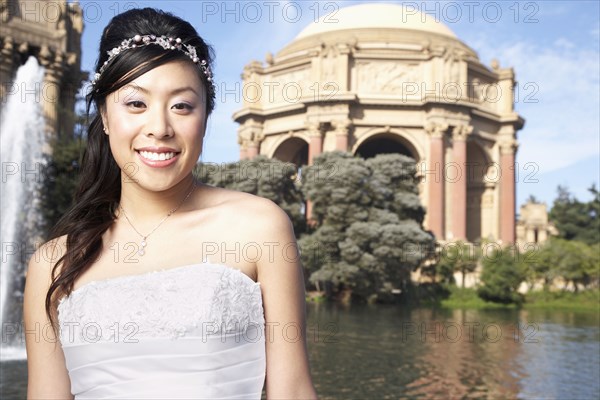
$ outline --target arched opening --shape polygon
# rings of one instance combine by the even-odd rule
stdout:
[[[273,155],[273,157],[281,161],[293,163],[298,167],[308,164],[308,143],[300,138],[293,137],[284,141],[278,146]]]
[[[470,141],[467,144],[467,230],[466,235],[468,241],[473,242],[480,240],[488,229],[484,229],[484,224],[490,216],[486,214],[492,211],[492,204],[484,204],[483,200],[486,189],[486,177],[491,166],[482,148],[476,142]]]
[[[388,154],[392,153],[405,155],[418,161],[419,158],[416,150],[410,143],[400,136],[392,133],[384,133],[375,135],[365,140],[356,150],[355,154],[365,158],[370,158],[380,154]]]
[[[293,163],[296,167],[297,175],[297,179],[302,179],[302,166],[308,165],[308,149],[309,147],[307,142],[300,138],[293,137],[285,140],[277,147],[272,157],[286,163]],[[306,215],[307,209],[307,204],[303,202],[301,210],[302,214]]]

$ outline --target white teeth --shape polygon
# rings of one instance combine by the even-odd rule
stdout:
[[[158,153],[146,151],[139,151],[140,154],[143,158],[154,161],[159,161],[168,160],[174,157],[175,153],[171,152],[163,153]]]

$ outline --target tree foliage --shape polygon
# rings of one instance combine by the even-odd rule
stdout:
[[[521,255],[510,246],[501,249],[497,249],[486,254],[482,258],[483,270],[481,274],[480,279],[483,284],[476,289],[478,294],[483,300],[507,304],[514,303],[520,304],[523,300],[523,296],[518,292],[519,285],[525,280],[526,274],[526,266]]]
[[[434,241],[433,236],[422,229],[424,210],[420,203],[415,175],[416,171],[414,160],[400,154],[385,154],[366,160],[347,153],[337,151],[324,153],[315,158],[313,166],[303,168],[302,189],[305,197],[313,202],[312,217],[319,223],[314,231],[300,238],[299,242],[304,266],[310,274],[310,281],[327,283],[336,290],[349,288],[357,296],[370,300],[386,298],[396,289],[405,287],[410,281],[410,272],[415,270],[431,253]]]
[[[288,215],[294,226],[296,235],[302,233],[306,228],[304,213],[304,205],[302,193],[299,187],[297,177],[298,171],[294,164],[283,162],[263,156],[258,156],[251,160],[245,160],[229,163],[198,163],[193,172],[196,178],[205,183],[215,186],[254,194],[271,200],[281,207]]]
[[[600,243],[589,245],[584,242],[553,237],[548,240],[539,250],[533,251],[525,258],[528,269],[528,275],[531,280],[543,280],[545,290],[549,289],[550,285],[558,278],[562,278],[566,284],[572,283],[576,291],[579,285],[586,287],[592,285],[598,285],[600,277]]]
[[[80,157],[85,147],[85,140],[75,136],[69,135],[64,135],[53,139],[50,144],[52,149],[51,153],[45,155],[45,165],[43,169],[44,173],[42,179],[40,194],[40,203],[44,229],[47,235],[49,231],[72,204],[74,194],[78,179]]]
[[[466,274],[475,271],[480,257],[480,246],[469,244],[462,241],[447,243],[442,247],[436,267],[436,271],[444,283],[454,283],[454,274],[460,271],[462,278],[461,286],[465,288],[465,278]]]
[[[554,222],[559,232],[559,237],[569,240],[575,240],[590,244],[595,244],[600,242],[600,194],[595,186],[593,185],[588,189],[594,198],[588,202],[582,202],[577,199],[569,192],[567,188],[560,186],[558,188],[558,195],[549,214],[550,220]]]

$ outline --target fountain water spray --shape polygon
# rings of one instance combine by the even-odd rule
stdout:
[[[0,275],[0,320],[2,324],[2,360],[13,358],[25,358],[24,343],[22,335],[22,306],[24,274],[28,260],[35,250],[34,239],[39,238],[41,217],[38,207],[39,201],[39,188],[43,175],[43,152],[46,142],[45,123],[42,110],[44,75],[44,68],[39,65],[35,57],[29,57],[26,63],[19,68],[15,79],[9,89],[5,104],[2,105],[2,118],[0,130],[1,167],[2,177],[0,184],[1,238],[2,249]]]

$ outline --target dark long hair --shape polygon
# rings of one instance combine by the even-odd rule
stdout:
[[[121,171],[112,155],[100,113],[104,106],[107,96],[150,70],[171,61],[181,60],[192,63],[191,59],[181,51],[164,49],[158,45],[151,44],[126,50],[112,59],[91,89],[86,98],[88,117],[93,104],[97,110],[89,126],[87,136],[87,145],[82,157],[80,178],[72,206],[58,222],[51,232],[51,240],[66,235],[66,251],[53,267],[51,284],[47,293],[45,303],[46,313],[55,331],[57,326],[51,311],[58,298],[71,293],[76,279],[83,274],[98,257],[102,248],[102,236],[114,221],[121,193]],[[198,57],[207,61],[208,67],[212,66],[213,54],[212,48],[201,38],[191,24],[169,13],[150,8],[130,10],[114,17],[102,32],[96,71],[108,60],[108,51],[120,45],[123,40],[139,35],[153,35],[180,38],[182,43],[195,46]],[[215,92],[213,86],[201,69],[197,68],[198,74],[206,89],[206,116],[210,114],[214,107]]]

